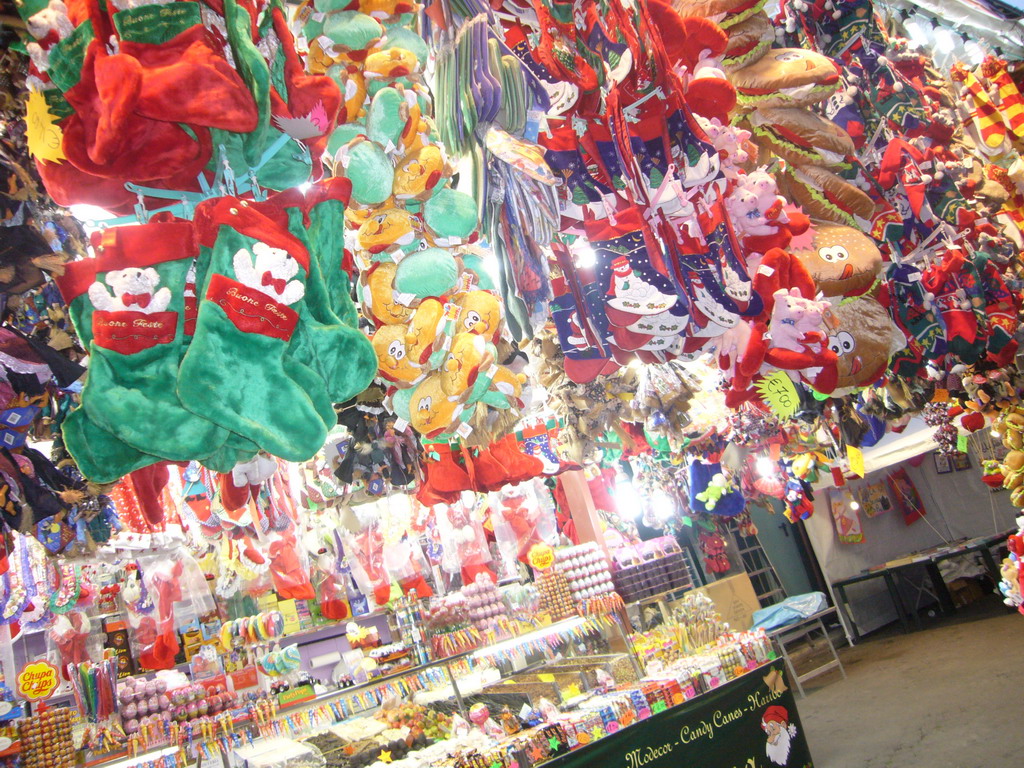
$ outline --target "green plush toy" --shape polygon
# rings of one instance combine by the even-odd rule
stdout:
[[[388,51],[392,49],[399,49],[407,51],[415,57],[420,68],[427,62],[429,55],[429,50],[425,41],[419,34],[405,27],[394,25],[387,25],[385,38],[378,48],[384,51]]]
[[[717,473],[712,478],[705,490],[695,495],[695,498],[703,503],[708,510],[713,510],[721,499],[729,491],[728,482],[723,474]]]
[[[395,290],[401,295],[406,294],[419,298],[438,297],[446,294],[456,287],[459,272],[457,263],[451,253],[439,248],[426,248],[412,253],[399,261],[394,283]]]
[[[375,206],[384,202],[391,196],[394,179],[394,168],[391,161],[380,145],[368,139],[357,136],[351,143],[343,148],[336,156],[335,174],[350,179],[352,187],[352,199],[357,203],[364,206]]]
[[[204,286],[197,286],[200,301],[194,337],[181,363],[177,384],[178,397],[187,409],[257,444],[261,448],[288,461],[306,461],[323,446],[332,407],[322,377],[288,353],[300,316],[311,260],[305,245],[283,226],[272,205],[248,202],[233,198],[220,198],[201,204],[196,216],[201,242],[212,248]]]
[[[447,245],[455,245],[467,240],[473,233],[478,225],[477,206],[475,199],[466,193],[446,187],[438,190],[424,203],[423,214],[425,224],[436,236],[438,244]]]
[[[366,131],[365,126],[359,123],[346,123],[338,126],[332,133],[329,139],[325,156],[329,155],[333,155],[344,146],[360,136],[366,137]]]
[[[367,15],[356,11],[337,11],[329,14],[323,24],[323,35],[330,39],[338,52],[363,51],[375,46],[384,35],[384,28],[379,22]]]
[[[463,262],[464,269],[472,273],[476,278],[476,284],[480,289],[490,291],[497,292],[498,289],[493,278],[487,268],[484,257],[480,254],[469,252],[464,252],[461,257]]]
[[[398,89],[391,87],[386,87],[377,92],[372,98],[367,117],[367,131],[369,138],[387,149],[393,147],[397,147],[408,122],[409,109],[404,96]]]

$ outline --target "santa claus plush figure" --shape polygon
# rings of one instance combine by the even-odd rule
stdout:
[[[773,705],[767,708],[762,718],[762,728],[767,735],[766,752],[768,758],[776,765],[785,766],[788,762],[791,746],[791,740],[796,734],[796,726],[789,723],[788,712],[785,707]]]

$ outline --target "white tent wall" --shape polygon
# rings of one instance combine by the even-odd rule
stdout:
[[[870,518],[861,512],[864,541],[857,544],[839,543],[827,500],[828,487],[815,488],[815,514],[804,524],[822,570],[829,583],[848,577],[915,551],[965,537],[989,535],[1011,529],[1018,511],[1009,503],[1009,493],[1004,491],[993,493],[981,482],[978,458],[972,454],[970,469],[942,474],[937,473],[933,456],[929,453],[917,468],[905,462],[871,472],[862,480],[858,479],[847,484],[850,489],[885,479],[889,471],[904,467],[913,481],[926,509],[926,517],[906,526],[898,509]],[[860,633],[871,631],[898,619],[887,595],[884,580],[880,578],[849,586],[846,591]],[[915,591],[903,585],[903,596],[908,607],[915,604]],[[904,572],[916,579],[926,578],[922,567],[919,574],[915,571]]]

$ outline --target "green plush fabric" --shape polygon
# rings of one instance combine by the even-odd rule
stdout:
[[[230,472],[234,466],[240,463],[245,463],[252,460],[260,450],[257,445],[230,432],[229,440],[211,455],[201,460],[202,465],[215,472],[226,474]],[[232,447],[235,442],[253,446],[252,449]]]
[[[394,179],[394,166],[384,150],[375,142],[368,140],[359,142],[350,148],[347,167],[343,175],[352,181],[352,199],[358,204],[368,206],[378,205],[390,198]]]
[[[329,13],[343,10],[351,6],[351,0],[314,0],[313,5],[316,11],[322,13]]]
[[[68,296],[70,316],[90,354],[89,372],[78,409],[68,428],[76,434],[68,441],[82,453],[82,462],[90,468],[88,475],[124,472],[164,459],[182,461],[205,457],[226,441],[226,431],[184,409],[173,391],[185,343],[185,281],[195,253],[190,224],[177,222],[111,229],[97,248],[97,258],[76,263],[63,287]],[[95,466],[106,456],[113,462],[109,469]]]
[[[413,387],[406,389],[399,389],[395,391],[392,397],[392,410],[398,418],[410,423],[412,419],[410,406],[414,391]]]
[[[367,117],[367,131],[369,138],[384,147],[397,146],[406,124],[405,109],[406,105],[405,100],[396,88],[386,87],[377,92],[372,98]]]
[[[304,25],[302,29],[306,39],[311,41],[314,40],[323,34],[324,24],[323,20],[319,20],[311,16]]]
[[[371,98],[385,88],[395,85],[400,85],[408,89],[413,88],[414,82],[411,78],[404,77],[398,78],[369,78],[366,83],[368,93]]]
[[[138,451],[99,427],[88,417],[83,408],[79,407],[68,414],[61,425],[61,432],[64,443],[83,475],[91,481],[102,484],[115,482],[128,473],[161,461],[160,457]]]
[[[212,251],[210,268],[200,303],[195,335],[181,364],[176,391],[182,403],[196,414],[246,438],[272,454],[289,461],[307,461],[322,447],[328,431],[324,418],[331,404],[322,395],[305,389],[317,384],[319,377],[300,362],[285,357],[294,332],[297,309],[262,299],[258,291],[246,288],[234,271],[233,256],[240,250],[251,252],[256,240],[221,225]],[[293,279],[304,282],[306,276],[301,269]]]
[[[311,173],[311,161],[308,153],[301,151],[297,143],[289,141],[281,145],[273,155],[256,170],[256,181],[264,188],[279,191],[292,188],[309,180]],[[264,131],[265,145],[258,148],[257,163],[250,164],[248,157],[251,147],[246,135],[214,130],[213,135],[214,145],[224,147],[228,162],[237,179],[243,179],[262,159],[263,155],[283,134],[272,127]],[[214,153],[213,162],[218,162],[218,153]]]
[[[446,187],[440,189],[425,202],[423,212],[425,224],[435,233],[442,237],[468,238],[477,227],[478,221],[476,201],[471,195]]]
[[[442,296],[454,288],[458,279],[458,266],[453,256],[448,251],[438,248],[427,248],[413,253],[403,258],[398,265],[394,281],[395,289],[401,294],[410,294],[418,298]]]
[[[339,11],[328,16],[324,24],[323,34],[330,39],[343,50],[360,51],[368,49],[380,40],[384,33],[384,28],[380,23],[368,15],[355,11]]]
[[[472,271],[477,277],[477,283],[478,287],[484,290],[497,291],[497,287],[486,267],[484,259],[480,255],[472,253],[463,253],[462,258],[463,264],[466,270]]]
[[[327,148],[327,152],[332,155],[343,146],[360,135],[365,136],[366,132],[365,126],[359,123],[350,123],[339,125],[333,132],[328,141]]]
[[[310,271],[306,283],[306,295],[299,309],[300,322],[292,338],[287,356],[305,366],[320,376],[319,386],[325,389],[330,402],[344,402],[365,389],[377,372],[377,357],[369,339],[358,330],[354,323],[343,323],[336,311],[338,306],[349,319],[354,319],[354,305],[349,310],[344,304],[352,305],[347,286],[347,277],[341,268],[338,238],[343,237],[340,227],[332,226],[332,222],[343,221],[344,207],[339,200],[328,200],[314,206],[310,213],[311,226],[308,236],[303,224],[302,210],[289,208],[290,230],[307,244],[310,255]],[[325,411],[328,427],[333,426],[336,420],[332,406],[329,412]],[[329,287],[327,273],[331,282]]]
[[[237,70],[251,92],[257,106],[258,114],[257,129],[243,136],[245,162],[250,168],[258,163],[267,144],[267,133],[270,128],[270,73],[267,63],[253,41],[251,34],[251,19],[247,11],[237,4],[237,0],[224,0],[224,13],[229,43],[231,47]]]

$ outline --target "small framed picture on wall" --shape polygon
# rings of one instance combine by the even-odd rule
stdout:
[[[971,461],[968,453],[959,452],[952,457],[953,466],[956,471],[966,470],[971,468]]]

